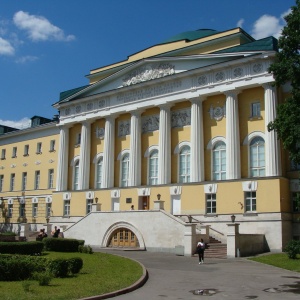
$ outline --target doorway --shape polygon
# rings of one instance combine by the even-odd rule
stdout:
[[[119,228],[113,233],[111,239],[109,243],[109,247],[121,247],[136,248],[140,246],[139,243],[139,242],[136,236],[131,230],[124,228]]]
[[[140,197],[139,198],[139,205],[138,209],[141,210],[149,210],[149,198],[151,197],[147,196],[142,196]]]
[[[112,211],[119,211],[120,209],[120,202],[119,198],[112,198]]]
[[[179,196],[172,196],[172,214],[175,215],[180,215],[181,213],[181,198],[180,200]]]

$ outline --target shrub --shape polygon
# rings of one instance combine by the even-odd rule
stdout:
[[[40,286],[48,286],[53,277],[53,275],[48,271],[44,271],[46,272],[35,272],[32,277],[34,277],[32,278],[38,281]]]
[[[299,255],[300,253],[300,241],[292,240],[290,240],[284,250],[287,254],[290,259],[296,259],[298,253]]]
[[[87,246],[80,245],[78,248],[78,252],[82,253],[93,254],[93,250],[92,249],[89,245]]]
[[[76,239],[58,238],[44,238],[43,241],[45,248],[48,251],[67,252],[78,252],[78,248],[80,244],[82,242]]]
[[[44,246],[42,242],[21,242],[23,243],[17,242],[0,242],[0,253],[5,254],[16,254],[29,255],[40,254],[43,250]]]
[[[75,257],[77,258],[72,258],[68,259],[69,271],[70,273],[75,274],[79,273],[83,266],[83,260],[81,258]]]
[[[62,277],[60,278],[66,277],[68,276],[69,268],[68,260],[64,259],[57,259],[50,261],[48,265],[49,271],[54,277]]]
[[[0,235],[5,236],[16,236],[16,233],[15,232],[7,231],[8,232],[4,232],[0,233]]]

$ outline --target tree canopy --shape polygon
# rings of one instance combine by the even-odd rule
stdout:
[[[291,12],[284,17],[286,24],[279,39],[278,44],[279,51],[276,55],[274,63],[270,66],[269,71],[274,74],[275,81],[277,86],[288,84],[292,85],[290,95],[283,103],[278,106],[276,119],[268,125],[268,130],[274,130],[277,132],[278,138],[282,140],[284,148],[289,151],[290,159],[295,163],[300,164],[300,52],[300,0],[296,0],[296,5],[291,7]]]

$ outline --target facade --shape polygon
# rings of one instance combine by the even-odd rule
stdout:
[[[271,37],[256,41],[239,27],[228,31],[202,30],[183,33],[164,42],[129,56],[127,60],[92,70],[87,77],[91,84],[61,93],[59,101],[53,105],[60,113],[59,121],[45,123],[29,129],[5,133],[0,136],[0,150],[2,154],[0,165],[0,191],[3,226],[16,228],[21,221],[29,223],[33,231],[47,221],[65,229],[65,236],[85,239],[87,243],[104,247],[137,247],[158,251],[176,251],[182,244],[185,248],[184,253],[190,253],[197,237],[206,228],[205,234],[215,237],[224,243],[228,242],[228,224],[234,214],[241,234],[264,235],[265,249],[280,251],[290,239],[300,237],[300,209],[295,197],[300,188],[298,183],[296,167],[292,165],[273,131],[268,132],[267,124],[276,118],[276,107],[289,94],[289,87],[275,88],[273,75],[267,71],[274,58],[277,50],[277,40]],[[24,157],[27,146],[35,151]],[[25,153],[14,157],[14,148]],[[22,218],[22,210],[25,206],[26,220]]]

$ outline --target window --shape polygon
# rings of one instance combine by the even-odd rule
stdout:
[[[300,195],[299,191],[297,194],[297,192],[293,192],[292,195],[292,202],[293,212],[300,212]]]
[[[246,204],[245,206],[246,212],[251,212],[256,211],[256,192],[246,192],[245,195],[245,204]]]
[[[29,145],[25,145],[24,148],[24,156],[28,156],[29,154]]]
[[[99,189],[101,188],[102,182],[103,165],[103,157],[100,157],[97,162],[96,169],[97,167],[96,172],[96,188]]]
[[[19,209],[19,216],[21,217],[25,217],[25,203],[21,203]]]
[[[214,193],[210,193],[212,194],[206,194],[206,213],[209,214],[215,214],[216,212],[216,194]]]
[[[3,190],[4,182],[4,175],[0,175],[0,192],[4,191]]]
[[[182,183],[190,182],[190,147],[188,146],[183,146],[179,154],[179,182]]]
[[[214,147],[212,151],[213,151],[212,155],[213,159],[213,168],[212,166],[213,174],[213,180],[222,180],[226,179],[226,146],[224,142],[217,142]]]
[[[64,216],[69,216],[70,214],[70,200],[64,200]]]
[[[78,133],[76,137],[75,146],[78,147],[80,146],[81,142],[81,133]]]
[[[48,178],[48,188],[51,189],[54,187],[54,169],[49,169]]]
[[[79,190],[79,160],[77,160],[74,166],[73,183],[73,189],[75,190]]]
[[[40,171],[35,171],[35,190],[36,190],[40,188]]]
[[[38,203],[32,203],[32,217],[35,218],[37,217],[38,213]]]
[[[38,144],[37,142],[36,154],[41,154],[42,152],[42,144],[40,141]]]
[[[251,118],[259,118],[261,117],[260,102],[253,102],[255,103],[251,103]]]
[[[8,204],[8,209],[7,216],[8,218],[12,218],[13,212],[13,204]]]
[[[12,154],[12,158],[16,158],[17,156],[17,147],[13,147]]]
[[[1,154],[1,160],[5,160],[6,158],[6,149],[2,149]]]
[[[46,216],[48,219],[51,215],[52,206],[51,203],[46,203]]]
[[[10,187],[10,191],[14,191],[15,185],[15,174],[13,174],[15,173],[11,174]]]
[[[150,153],[149,162],[149,185],[157,185],[158,183],[158,150],[154,150]]]
[[[27,182],[27,172],[23,172],[22,175],[22,191],[26,190]]]
[[[121,164],[121,187],[126,187],[128,186],[129,172],[129,154],[125,154],[122,159]]]
[[[87,207],[86,208],[87,214],[91,212],[92,210],[93,199],[87,199]]]
[[[55,150],[55,140],[51,140],[50,143],[50,148],[49,152],[54,152]]]
[[[265,175],[265,143],[262,137],[256,137],[254,138],[253,138],[250,144],[250,177],[260,177]]]

